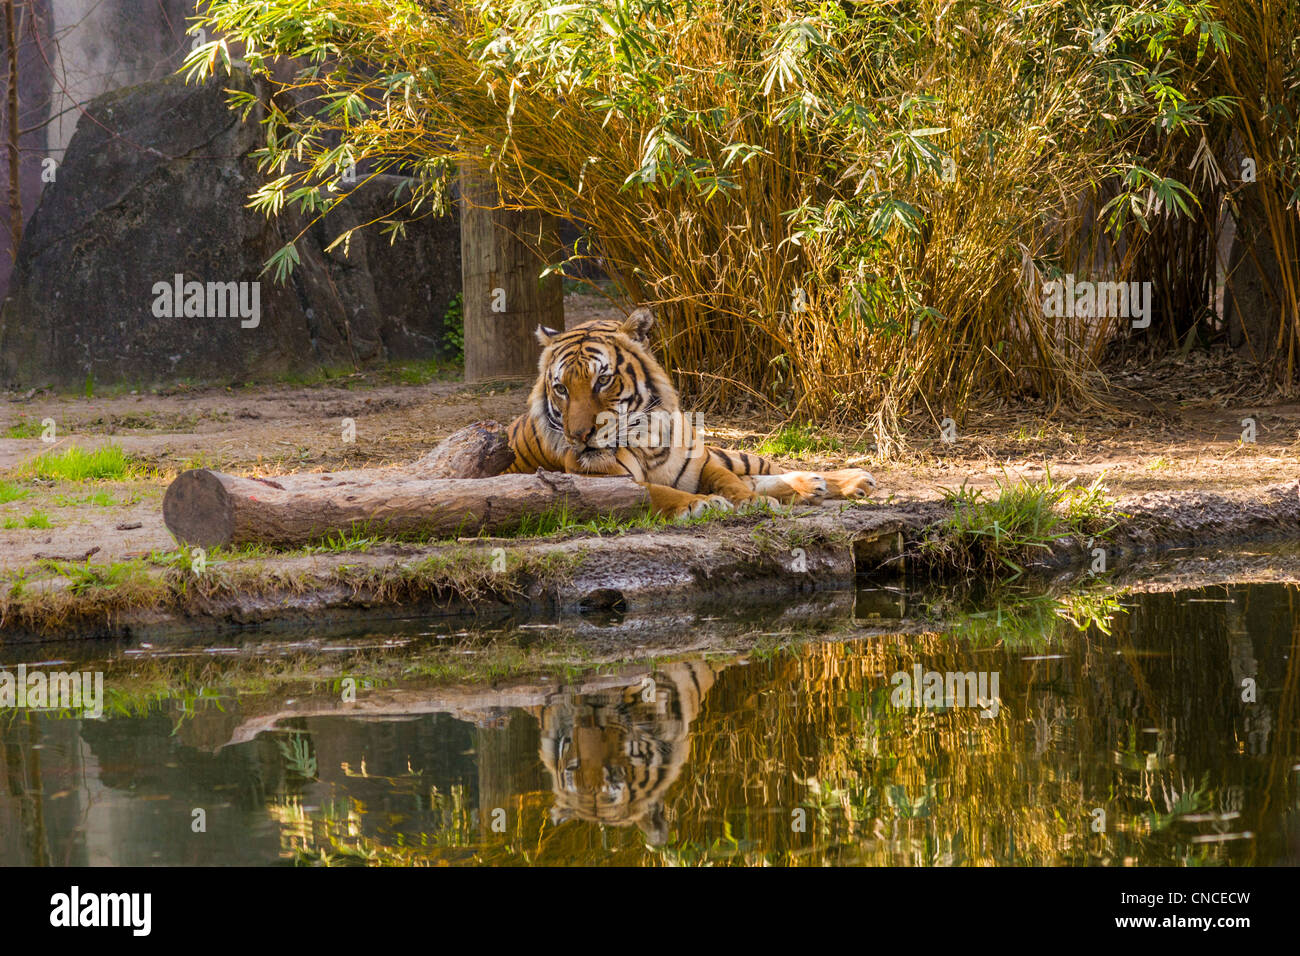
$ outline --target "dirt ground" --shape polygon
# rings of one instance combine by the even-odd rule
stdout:
[[[19,526],[0,529],[0,572],[45,559],[108,561],[176,547],[161,520],[161,497],[170,478],[188,467],[213,467],[239,474],[329,470],[407,462],[467,423],[487,419],[509,421],[523,409],[528,385],[467,385],[452,379],[396,380],[391,370],[351,374],[311,384],[227,388],[179,385],[142,393],[81,396],[34,391],[0,397],[0,435],[36,433],[47,418],[57,426],[53,444],[36,437],[0,437],[0,483],[24,460],[73,443],[88,448],[114,442],[156,471],[147,481],[86,483],[20,481],[27,496],[0,505],[0,522]],[[901,453],[883,462],[873,453],[867,436],[843,430],[826,433],[852,452],[814,452],[785,463],[813,469],[851,463],[874,471],[881,501],[930,500],[963,481],[990,487],[1005,474],[1037,477],[1049,467],[1054,478],[1090,482],[1099,475],[1116,496],[1155,491],[1244,489],[1296,479],[1300,432],[1300,403],[1260,402],[1261,377],[1224,354],[1193,353],[1184,359],[1117,371],[1111,379],[1125,396],[1109,414],[1058,412],[1048,420],[1042,410],[1025,405],[977,408],[959,426],[955,443],[942,442],[937,425],[917,421]],[[781,427],[779,420],[757,417],[714,420],[705,415],[705,437],[716,445],[754,449]],[[568,324],[613,311],[600,298],[571,295],[566,303]],[[34,511],[47,515],[50,527],[23,527]],[[344,419],[355,420],[355,443],[343,442]],[[1246,418],[1255,420],[1255,441],[1242,441]]]

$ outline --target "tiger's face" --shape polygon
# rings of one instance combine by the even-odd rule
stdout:
[[[555,799],[551,820],[557,825],[573,818],[613,826],[637,825],[653,846],[666,842],[669,834],[663,802],[669,788],[679,777],[690,753],[690,729],[720,668],[706,661],[672,662],[640,684],[579,695],[563,694],[541,709],[541,761],[551,777]]]
[[[595,468],[612,462],[618,443],[618,422],[638,412],[676,409],[676,396],[666,375],[648,350],[648,335],[654,320],[649,309],[638,309],[625,320],[594,320],[564,332],[538,327],[537,336],[544,348],[539,364],[540,376],[532,396],[536,416],[550,428],[561,452],[571,451],[582,466]]]

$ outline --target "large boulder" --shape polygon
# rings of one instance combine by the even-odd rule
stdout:
[[[0,314],[0,385],[106,383],[150,383],[182,378],[226,380],[267,377],[319,367],[441,356],[444,312],[460,288],[459,232],[454,216],[414,218],[395,245],[374,226],[354,234],[349,251],[324,249],[347,226],[402,216],[394,193],[407,183],[398,176],[360,177],[348,200],[314,226],[288,211],[274,220],[245,206],[264,178],[249,155],[261,141],[256,111],[246,121],[228,108],[225,88],[255,89],[255,80],[238,72],[198,87],[173,78],[108,93],[92,102],[27,228],[15,265],[11,290]],[[301,263],[284,286],[262,271],[272,253],[306,229],[298,244]]]

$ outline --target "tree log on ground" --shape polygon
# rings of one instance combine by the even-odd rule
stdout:
[[[324,489],[373,484],[378,481],[391,482],[432,479],[485,478],[502,474],[514,462],[514,454],[509,446],[505,427],[494,421],[484,421],[460,429],[415,462],[397,466],[269,476],[250,476],[247,480],[262,483],[266,488],[290,492],[317,492]]]
[[[645,512],[650,503],[645,488],[627,479],[540,472],[471,479],[461,478],[437,479],[414,478],[392,470],[357,471],[330,475],[298,475],[272,479],[243,478],[198,468],[179,475],[168,488],[162,505],[166,526],[181,542],[206,548],[261,544],[283,548],[296,547],[343,533],[365,533],[399,537],[442,537],[510,533],[527,520],[562,508],[573,521],[586,521],[606,514],[625,519]]]

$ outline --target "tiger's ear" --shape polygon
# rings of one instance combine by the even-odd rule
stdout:
[[[622,324],[620,331],[636,341],[647,345],[649,341],[649,333],[655,322],[654,314],[649,308],[641,307],[632,312]]]
[[[561,333],[559,331],[543,326],[539,324],[535,332],[535,336],[539,342],[544,348],[549,345],[552,339]]]

